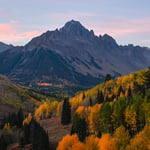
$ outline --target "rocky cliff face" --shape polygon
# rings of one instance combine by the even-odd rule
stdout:
[[[40,36],[34,38],[27,44],[23,47],[17,47],[5,52],[1,53],[0,58],[0,73],[5,74],[15,79],[28,84],[33,85],[39,82],[47,82],[51,83],[56,86],[61,87],[65,85],[72,85],[85,87],[89,87],[103,81],[105,75],[108,73],[112,74],[112,76],[117,76],[121,74],[127,74],[133,71],[148,67],[150,63],[150,50],[147,48],[136,46],[131,45],[125,46],[119,46],[113,38],[106,34],[103,36],[96,36],[92,30],[90,31],[83,26],[78,22],[73,20],[68,22],[61,28],[54,31],[48,31]]]

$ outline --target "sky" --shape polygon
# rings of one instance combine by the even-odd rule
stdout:
[[[92,29],[96,35],[103,35],[106,33],[113,37],[119,45],[126,45],[131,44],[150,47],[150,0],[0,0],[0,41],[8,44],[19,45],[24,45],[30,41],[34,37],[40,35],[48,30],[53,30],[61,28],[67,22],[73,19],[73,20],[80,21],[81,24],[90,30]]]

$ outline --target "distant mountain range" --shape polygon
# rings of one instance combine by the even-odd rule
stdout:
[[[65,24],[65,26],[61,28],[54,31],[48,31],[40,36],[32,39],[29,43],[24,46],[20,47],[13,47],[0,53],[0,73],[6,75],[12,79],[18,82],[32,86],[42,88],[44,84],[45,89],[49,89],[53,90],[58,89],[69,89],[74,87],[74,90],[78,90],[78,88],[87,88],[93,86],[98,83],[104,80],[105,75],[109,73],[114,77],[132,72],[143,68],[147,68],[150,64],[150,49],[145,47],[135,46],[131,45],[125,46],[119,46],[114,39],[110,36],[106,34],[103,36],[96,36],[92,30],[90,31],[83,26],[77,21],[71,20]]]

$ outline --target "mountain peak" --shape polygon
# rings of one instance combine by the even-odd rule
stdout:
[[[61,28],[60,31],[60,32],[74,36],[81,37],[89,37],[94,34],[91,32],[82,25],[79,21],[72,20],[68,22],[64,25],[65,26]]]
[[[78,21],[72,19],[72,20],[67,22],[66,24],[72,24],[76,25],[80,25],[82,24]]]
[[[73,20],[69,21],[65,24],[63,28],[61,28],[61,30],[66,29],[80,28],[84,28],[79,21],[78,21]]]

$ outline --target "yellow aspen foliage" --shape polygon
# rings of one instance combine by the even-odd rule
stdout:
[[[78,147],[78,150],[80,150],[81,147],[81,150],[84,150],[84,146],[79,140],[77,135],[75,133],[74,135],[70,136],[72,135],[67,135],[64,137],[63,137],[62,141],[60,141],[58,145],[57,150],[70,150],[74,149],[75,150],[76,147]]]
[[[59,102],[57,108],[57,116],[61,117],[59,116],[61,116],[62,108],[63,101],[61,102]]]
[[[4,129],[9,130],[10,130],[10,123],[9,122],[4,125]]]
[[[113,87],[114,85],[114,81],[112,80],[110,80],[106,82],[105,85],[107,87]]]
[[[118,91],[118,88],[115,86],[113,90],[113,94],[116,95],[117,95]]]
[[[150,126],[150,103],[145,103],[144,106],[145,112],[145,116],[146,124]]]
[[[133,131],[134,130],[136,129],[136,113],[134,109],[133,105],[130,106],[129,105],[125,111],[125,120],[128,125],[131,125]]]
[[[116,81],[116,83],[119,87],[120,85],[123,86],[125,89],[127,86],[127,84],[129,84],[133,82],[134,80],[135,82],[135,73],[131,73],[133,74],[125,75],[127,76],[118,77]]]
[[[145,126],[143,130],[139,133],[132,139],[131,138],[130,144],[131,145],[127,146],[126,150],[150,150],[150,126]]]
[[[101,126],[100,123],[101,121],[100,116],[100,112],[101,104],[96,104],[95,106],[91,107],[91,111],[89,116],[89,120],[90,132],[96,134],[94,135],[98,135],[101,130]]]
[[[76,109],[76,113],[78,113],[82,119],[84,118],[87,122],[88,120],[88,108],[83,106],[79,106],[77,110]]]
[[[118,77],[116,81],[116,83],[119,87],[122,83],[122,77]]]
[[[44,115],[46,113],[47,109],[47,103],[45,102],[39,106],[35,111],[35,116],[38,120],[40,117],[40,116]]]
[[[72,150],[87,150],[85,144],[80,142],[76,143],[75,142],[71,149]]]
[[[83,93],[81,93],[79,94],[74,97],[70,99],[69,100],[70,103],[72,108],[75,109],[78,107],[83,100]]]
[[[114,97],[113,102],[117,101],[116,97],[115,99]]]
[[[58,102],[56,101],[52,101],[48,103],[47,104],[47,105],[45,117],[48,118],[52,116],[50,115],[56,116],[57,112],[57,110]]]
[[[121,92],[119,97],[121,98],[124,97],[123,93]]]
[[[112,98],[112,94],[108,94],[108,98],[111,99]]]
[[[134,73],[130,73],[128,76],[128,80],[131,84],[135,79],[135,75],[137,74]]]
[[[140,70],[142,71],[138,72],[136,79],[136,80],[139,85],[143,85],[144,83],[143,76],[144,78],[146,70]]]
[[[27,124],[27,125],[31,122],[32,118],[32,116],[30,112],[27,117],[23,120],[23,125]]]
[[[99,150],[99,138],[98,138],[93,135],[90,136],[85,139],[85,144],[86,150]]]
[[[125,93],[125,97],[129,96],[128,95],[128,89],[126,89]]]
[[[117,148],[117,150],[124,150],[129,143],[130,140],[128,139],[130,139],[129,134],[125,129],[124,126],[119,126],[121,127],[117,128],[114,134],[114,142]]]
[[[52,116],[50,115],[56,116],[57,112],[58,101],[51,101],[49,102],[45,102],[38,107],[35,111],[35,116],[38,120],[39,119],[42,117],[46,118],[50,118]]]
[[[131,82],[130,85],[131,90],[135,89],[134,88],[134,82]]]
[[[114,140],[111,136],[110,134],[103,134],[100,140],[99,141],[99,150],[117,150],[117,147],[115,145]]]

